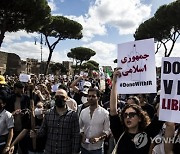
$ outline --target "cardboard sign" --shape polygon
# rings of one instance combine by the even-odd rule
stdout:
[[[155,93],[156,91],[156,75],[155,58],[154,39],[147,39],[145,40],[135,41],[122,44],[118,44],[118,67],[121,67],[121,76],[117,81],[117,90],[118,94],[127,94],[148,93]]]
[[[180,82],[180,57],[174,57],[168,58],[170,57],[166,57],[162,58],[161,79],[161,85],[160,102],[160,106],[159,119],[163,121],[167,121],[171,122],[180,123]]]
[[[19,79],[19,81],[24,82],[29,82],[30,80],[30,75],[26,74],[22,74],[24,73],[20,74]]]

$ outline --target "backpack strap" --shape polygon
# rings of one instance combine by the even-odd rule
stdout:
[[[118,145],[121,139],[125,133],[125,131],[124,131],[119,138],[112,152],[112,154],[117,154],[117,151]]]

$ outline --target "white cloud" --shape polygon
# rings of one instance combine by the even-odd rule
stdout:
[[[41,47],[39,41],[35,46],[34,42],[24,41],[26,42],[17,43],[19,42],[9,44],[8,46],[4,47],[1,48],[2,51],[10,53],[14,53],[18,55],[22,60],[26,60],[26,58],[29,58],[38,59],[39,62],[41,59]],[[62,61],[69,60],[66,55],[67,55],[66,51],[61,52],[61,53],[57,51],[54,51],[52,56],[51,61],[58,62],[60,62],[61,63]],[[47,61],[49,54],[49,48],[48,50],[47,46],[43,45],[42,48],[42,59],[43,61]]]
[[[31,38],[36,37],[39,35],[36,33],[27,33],[26,31],[22,30],[21,31],[15,32],[10,32],[12,33],[7,32],[5,33],[5,37],[3,41],[3,44],[1,45],[7,45],[8,43],[12,43],[14,41],[18,41],[22,39],[23,38]]]
[[[13,53],[14,53],[20,56],[21,59],[26,60],[26,58],[31,58],[38,59],[40,62],[41,56],[40,44],[38,42],[36,46],[34,43],[34,42],[25,41],[25,42],[18,43],[17,41],[17,43],[13,43],[9,45],[6,47],[2,47],[2,50],[6,52]],[[49,52],[49,50],[45,47],[43,47],[43,59],[47,59],[48,54]],[[44,58],[45,56],[46,58]]]
[[[55,0],[48,0],[48,4],[51,9],[51,11],[56,11],[57,9],[56,5],[54,1]]]
[[[97,61],[101,66],[111,66],[115,67],[115,65],[117,65],[112,62],[117,58],[116,54],[117,56],[117,46],[115,44],[107,43],[99,41],[95,41],[97,42],[93,42],[89,44],[84,44],[83,46],[91,49],[95,51],[96,53],[97,54],[90,59]]]
[[[105,35],[107,31],[106,26],[108,26],[115,27],[119,32],[119,34],[131,34],[135,32],[135,30],[142,21],[146,19],[150,16],[151,9],[151,5],[146,5],[141,3],[140,0],[96,0],[94,4],[91,5],[88,11],[88,13],[83,16],[76,17],[74,16],[68,16],[71,18],[77,21],[82,24],[84,29],[83,30],[84,40],[87,41],[91,39],[95,35]]]
[[[164,49],[162,46],[159,51],[156,55],[156,66],[161,66],[161,62],[163,56],[164,58]],[[180,51],[179,53],[180,46],[180,42],[176,42],[172,52],[170,56],[171,57],[180,57]],[[170,50],[171,45],[169,42],[167,45],[168,50],[169,48]]]

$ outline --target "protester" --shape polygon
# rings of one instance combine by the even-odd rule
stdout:
[[[69,110],[66,104],[66,98],[67,94],[66,91],[61,89],[56,92],[55,97],[55,107],[48,110],[46,114],[45,115],[44,120],[40,129],[36,132],[32,130],[31,129],[30,134],[31,138],[46,136],[47,140],[46,139],[45,154],[77,154],[79,151],[79,135],[80,131],[79,126],[78,117],[77,113],[71,110]]]
[[[76,101],[78,105],[82,104],[82,103],[81,99],[84,95],[82,91],[85,91],[91,87],[91,83],[88,81],[85,81],[85,79],[87,80],[87,76],[79,76],[78,78],[71,83],[70,88],[71,88],[73,89],[75,93],[74,98]],[[77,85],[78,83],[79,85],[79,86]]]
[[[37,138],[36,142],[36,146],[35,149],[33,148],[32,139],[28,136],[28,143],[27,141],[28,147],[28,154],[43,154],[44,152],[46,140],[46,137]],[[38,102],[35,109],[35,129],[39,129],[42,123],[44,117],[44,113],[45,113],[44,107],[42,102]],[[25,126],[25,127],[21,132],[16,138],[11,145],[11,151],[12,153],[14,149],[14,145],[15,145],[25,137],[26,135],[29,135],[29,132],[31,128],[31,121],[29,121],[27,126]]]
[[[120,70],[116,70],[114,73],[113,78],[113,84],[111,92],[110,101],[110,127],[117,144],[113,152],[119,154],[148,154],[151,141],[151,138],[155,137],[159,132],[162,127],[163,123],[163,122],[158,121],[158,117],[156,115],[150,124],[150,119],[148,115],[142,109],[139,105],[135,104],[130,104],[125,106],[122,111],[120,115],[121,118],[119,118],[117,107],[117,93],[116,86],[117,78],[122,76]],[[142,140],[140,140],[140,137],[142,137]]]
[[[26,125],[29,118],[30,104],[30,98],[26,95],[24,93],[24,84],[19,81],[14,84],[14,89],[12,94],[8,99],[7,101],[6,108],[9,112],[11,112],[14,117],[14,132],[13,141],[16,138]],[[19,145],[21,150],[23,154],[27,154],[28,153],[27,148],[26,139],[28,138],[24,138],[23,140],[19,142]],[[14,154],[16,154],[16,150],[17,152],[18,145],[15,146]]]
[[[10,145],[13,137],[13,133],[14,121],[12,114],[4,109],[5,105],[6,104],[3,96],[0,96],[0,154],[6,154],[10,149]]]
[[[101,107],[99,104],[100,93],[98,89],[94,88],[90,88],[88,91],[88,101],[90,106],[81,111],[80,117],[79,118],[81,133],[82,137],[81,150],[81,154],[102,154],[102,152],[103,140],[110,134],[109,119],[109,115],[108,111]]]
[[[11,93],[10,87],[8,86],[5,80],[5,77],[1,75],[0,76],[0,95],[4,97],[5,98],[7,98]]]
[[[61,85],[57,88],[60,90],[62,89],[65,90],[67,95],[66,96],[66,104],[68,107],[74,111],[77,111],[77,103],[73,98],[69,97],[67,93],[68,93],[67,86],[63,85]]]
[[[153,106],[147,102],[146,94],[140,94],[137,96],[139,99],[141,108],[148,113],[149,117],[152,119],[154,116],[155,111]]]
[[[169,143],[165,143],[164,147],[165,151],[166,154],[179,154],[180,150],[180,127],[178,124],[177,126],[179,127],[176,127],[175,123],[170,122],[166,122],[165,137],[166,138],[170,139],[169,140]]]

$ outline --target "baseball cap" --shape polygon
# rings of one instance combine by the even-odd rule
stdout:
[[[0,84],[6,84],[4,76],[0,75]]]

